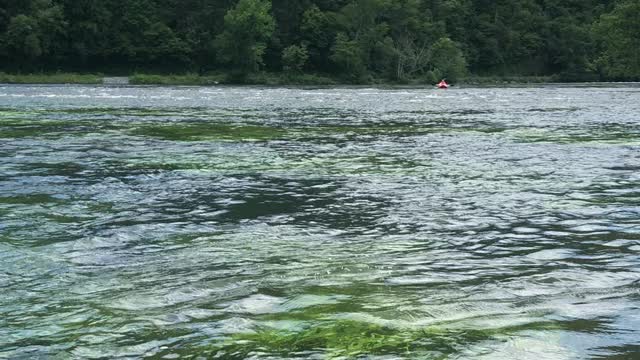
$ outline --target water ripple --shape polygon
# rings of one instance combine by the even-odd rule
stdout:
[[[592,87],[463,88],[445,92],[428,89],[325,88],[318,89],[154,87],[2,86],[0,97],[0,357],[15,358],[194,358],[460,358],[515,359],[631,358],[638,353],[640,288],[640,171],[640,91],[634,86],[612,88]]]

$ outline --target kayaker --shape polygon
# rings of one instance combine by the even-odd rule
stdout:
[[[449,84],[444,80],[446,79],[442,79],[437,85],[437,87],[441,89],[445,89],[449,87]]]

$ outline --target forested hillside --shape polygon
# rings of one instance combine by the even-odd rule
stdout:
[[[373,77],[399,81],[416,78],[433,79],[444,77],[454,80],[472,74],[482,76],[534,76],[555,75],[564,80],[640,80],[640,0],[271,0],[0,0],[0,72],[46,72],[57,71],[121,73],[143,72],[174,73],[223,71],[238,77],[257,71],[324,74],[355,82],[364,81]]]

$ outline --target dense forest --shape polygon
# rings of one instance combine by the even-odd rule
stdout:
[[[360,82],[374,77],[396,81],[418,78],[433,80],[444,77],[454,80],[472,74],[479,76],[540,76],[553,75],[562,80],[640,80],[640,1],[636,0],[0,0],[0,71],[16,73],[58,71],[120,73],[146,72],[169,73],[205,73],[223,71],[238,77],[258,71],[325,74],[349,81]]]

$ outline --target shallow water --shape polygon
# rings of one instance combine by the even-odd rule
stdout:
[[[0,358],[274,358],[286,358],[607,359],[640,357],[640,86],[599,87],[465,88],[447,90],[346,88],[333,89],[37,86],[0,86]]]

